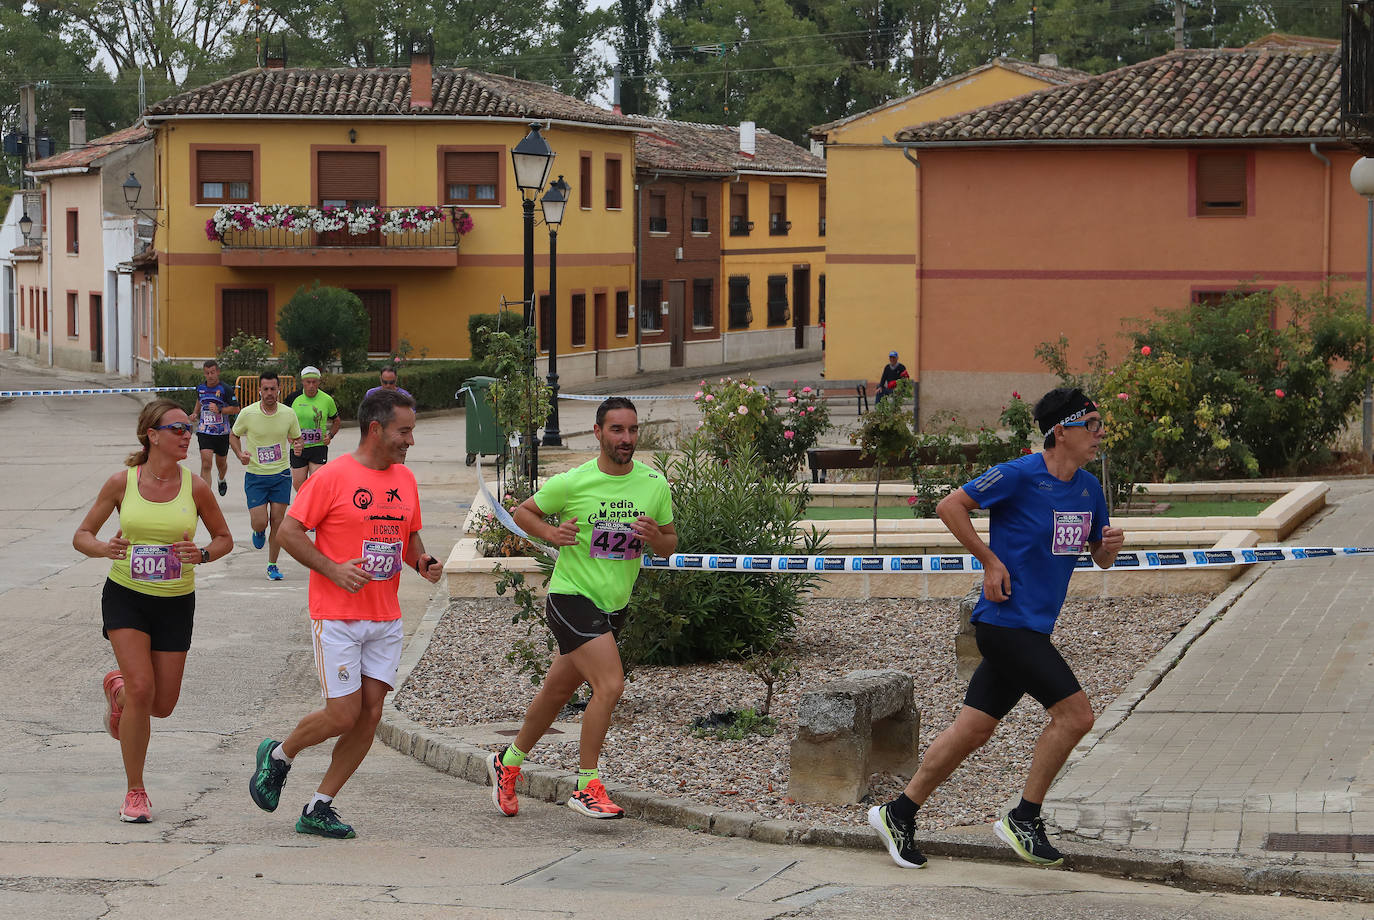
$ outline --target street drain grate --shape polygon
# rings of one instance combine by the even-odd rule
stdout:
[[[1263,849],[1271,851],[1366,854],[1374,853],[1374,834],[1272,833],[1266,839]]]

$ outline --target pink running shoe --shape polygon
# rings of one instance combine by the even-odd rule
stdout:
[[[498,809],[506,816],[515,816],[518,812],[518,801],[515,789],[515,784],[521,772],[521,766],[506,766],[501,763],[502,753],[493,753],[487,763],[489,777],[492,787],[493,800]]]
[[[611,800],[602,782],[598,779],[592,779],[584,789],[575,793],[568,801],[568,806],[574,810],[589,817],[600,819],[617,819],[623,817],[623,809]]]
[[[103,687],[106,703],[106,710],[104,718],[104,726],[109,735],[117,741],[119,738],[119,726],[122,713],[122,709],[115,701],[117,693],[124,685],[124,680],[119,670],[113,670],[106,674],[103,681]]]
[[[146,791],[142,786],[128,791],[120,812],[120,817],[122,821],[130,823],[147,823],[151,821],[150,801]]]

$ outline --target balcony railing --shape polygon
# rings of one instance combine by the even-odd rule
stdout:
[[[666,217],[655,217],[651,216],[649,219],[649,231],[655,233],[664,233],[668,232],[668,222]]]
[[[754,222],[739,216],[732,216],[730,220],[730,235],[739,236],[745,236],[749,235],[754,226]]]
[[[351,209],[290,205],[222,206],[206,224],[207,235],[221,242],[223,264],[264,265],[295,265],[309,262],[332,265],[455,265],[460,237],[473,227],[470,216],[462,208],[427,206],[356,207]]]
[[[708,218],[700,217],[695,217],[691,219],[691,232],[696,233],[709,233],[709,222]]]

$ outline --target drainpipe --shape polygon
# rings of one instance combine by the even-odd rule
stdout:
[[[920,418],[921,323],[924,245],[923,240],[923,175],[920,170],[921,164],[911,153],[912,145],[894,142],[884,135],[882,141],[883,146],[900,148],[905,159],[917,168],[916,234],[915,297],[915,317],[916,341],[914,347],[914,352],[916,371],[912,378],[913,386],[913,430],[919,433],[921,429]]]
[[[635,308],[634,314],[631,319],[635,325],[636,373],[643,373],[642,358],[642,333],[639,314],[643,307],[641,302],[642,294],[642,264],[643,242],[643,183],[637,183],[635,188],[636,194],[636,211],[635,215],[636,225],[635,288],[633,293]]]
[[[44,219],[46,233],[41,242],[46,248],[44,252],[44,260],[46,264],[48,302],[44,312],[47,325],[47,358],[49,367],[54,366],[54,351],[53,340],[56,333],[54,310],[56,299],[53,289],[54,276],[53,269],[53,248],[52,244],[54,224],[52,220],[54,195],[50,184],[49,193],[46,197],[47,213]]]
[[[1331,218],[1331,174],[1332,164],[1331,160],[1318,151],[1316,142],[1312,142],[1308,147],[1312,155],[1321,161],[1324,167],[1323,196],[1323,233],[1322,256],[1322,279],[1325,286],[1330,276]]]

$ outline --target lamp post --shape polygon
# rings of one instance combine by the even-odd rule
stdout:
[[[557,326],[557,289],[556,284],[557,262],[557,236],[564,214],[569,186],[560,174],[558,179],[552,183],[540,202],[544,221],[549,230],[550,261],[549,266],[549,283],[550,299],[553,306],[550,319],[550,344],[547,381],[551,389],[551,403],[542,443],[545,447],[562,447],[559,423],[557,356],[558,339]]]
[[[141,193],[141,184],[137,179],[134,173],[130,172],[129,177],[121,186],[126,204],[131,210],[135,210],[139,198]]]
[[[547,182],[554,154],[543,137],[539,123],[531,123],[529,133],[510,151],[516,186],[521,190],[523,213],[523,277],[524,323],[527,330],[533,329],[535,321],[534,260],[534,215],[535,199]],[[531,418],[524,433],[529,455],[526,473],[530,484],[534,483],[537,472],[537,443],[535,437],[535,422]],[[528,357],[531,375],[534,375],[536,346],[531,336]]]
[[[1355,191],[1366,199],[1367,209],[1366,256],[1365,276],[1366,340],[1368,344],[1371,325],[1374,325],[1374,252],[1374,158],[1362,157],[1352,166],[1350,173],[1351,184]],[[1374,384],[1366,381],[1362,409],[1362,452],[1365,460],[1369,460],[1374,452]]]

